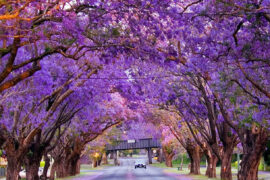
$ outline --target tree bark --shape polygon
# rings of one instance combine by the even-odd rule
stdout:
[[[80,158],[80,154],[77,154],[73,156],[67,161],[68,168],[67,168],[68,170],[67,175],[69,176],[73,176],[77,175],[80,171],[80,166],[78,165],[79,163]]]
[[[260,161],[258,158],[258,155],[252,154],[251,156],[251,153],[249,157],[243,157],[243,159],[241,163],[241,170],[239,171],[238,178],[240,180],[244,180],[248,179],[253,180],[258,180],[258,169]]]
[[[104,152],[102,158],[102,164],[107,165],[108,163],[108,158],[106,152]]]
[[[57,162],[55,159],[54,162],[52,165],[52,166],[50,174],[50,180],[54,180],[57,167]]]
[[[47,179],[48,170],[50,166],[50,159],[47,154],[44,155],[45,165],[43,170],[42,179],[46,179],[45,180]]]
[[[69,176],[67,174],[67,170],[65,169],[64,162],[58,161],[60,162],[56,162],[55,165],[55,169],[56,177],[59,178],[63,178]]]
[[[183,160],[184,158],[182,153],[181,157],[180,170],[183,170]]]
[[[59,161],[55,164],[55,169],[57,178],[62,178],[70,176],[74,176],[80,172],[80,167],[79,163],[80,155],[76,153],[73,154],[69,156],[65,156],[65,158],[61,158],[61,160],[57,160]]]
[[[197,144],[197,146],[190,146],[186,148],[188,149],[186,149],[191,161],[190,174],[199,175],[200,173],[200,162],[202,155],[202,153],[200,148]]]
[[[19,173],[21,169],[21,161],[15,156],[11,157],[13,156],[9,157],[11,156],[7,156],[8,165],[7,168],[7,174],[6,179],[9,180],[18,180],[19,178]]]
[[[218,161],[218,159],[216,155],[210,152],[208,152],[206,156],[207,162],[207,167],[206,174],[204,174],[210,178],[216,178],[216,165]]]
[[[7,172],[6,179],[9,180],[17,180],[19,177],[19,172],[20,172],[24,157],[27,151],[27,148],[20,145],[20,142],[17,141],[11,138],[10,139],[6,139],[6,143],[4,149],[6,152],[7,161],[8,163],[7,168]]]
[[[158,149],[157,152],[158,156],[158,160],[157,161],[161,163],[162,163],[163,158],[161,157],[163,156],[162,149]]]
[[[172,154],[167,154],[167,156],[165,152],[165,162],[167,167],[173,167],[172,163],[172,159],[174,155],[175,154],[170,153]]]
[[[258,169],[260,161],[261,158],[266,148],[267,138],[268,140],[268,135],[267,131],[261,128],[260,130],[259,128],[255,130],[247,130],[245,134],[245,138],[241,138],[241,142],[246,144],[244,145],[243,146],[243,150],[244,152],[243,157],[241,163],[241,168],[238,174],[238,180],[258,180]]]
[[[167,167],[172,167],[172,159],[174,155],[174,152],[172,151],[167,151],[165,147],[162,147],[162,151],[164,152],[165,158],[165,163]]]
[[[97,160],[95,159],[94,158],[92,164],[93,168],[96,168],[97,166]]]
[[[147,148],[148,154],[148,158],[149,164],[152,164],[152,151],[150,147],[148,150]]]
[[[5,140],[4,137],[1,136],[0,134],[0,149],[3,145],[5,143]],[[1,109],[0,109],[0,116],[1,116]],[[1,107],[0,107],[1,108]]]
[[[114,152],[112,150],[109,155],[109,159],[112,159],[110,160],[114,159]]]
[[[220,176],[222,180],[232,180],[231,163],[233,151],[234,146],[230,146],[232,147],[224,147],[224,153],[221,160],[221,172]]]
[[[102,161],[103,160],[99,158],[98,161],[98,166],[101,166]]]
[[[120,165],[118,163],[117,151],[114,151],[113,153],[114,161],[114,165],[116,166]]]
[[[40,165],[40,162],[42,158],[42,154],[37,150],[35,150],[32,154],[28,155],[27,154],[24,161],[25,163],[26,175],[26,179],[29,180],[39,180],[39,176],[38,173]]]
[[[39,162],[37,163],[32,163],[31,165],[27,165],[26,168],[26,179],[29,180],[39,180],[39,174],[38,176],[39,166]]]

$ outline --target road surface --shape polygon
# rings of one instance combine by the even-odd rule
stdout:
[[[158,168],[152,167],[148,165],[146,169],[142,168],[139,168],[135,169],[134,166],[136,159],[145,159],[143,160],[147,161],[147,157],[145,156],[139,156],[141,157],[133,158],[120,158],[118,159],[120,164],[120,166],[113,167],[109,167],[101,170],[95,171],[95,173],[93,174],[80,176],[80,177],[73,178],[72,180],[192,180],[192,177],[189,177],[185,175],[175,174],[170,174],[164,173],[162,168]],[[259,172],[259,180],[270,180],[270,176],[269,172]],[[90,170],[89,172],[94,172],[92,171],[94,170]],[[88,169],[84,171],[88,172]]]
[[[147,165],[147,169],[141,168],[134,169],[134,165],[136,160],[139,159],[147,161],[147,156],[139,156],[141,157],[133,158],[119,158],[119,160],[120,166],[106,168],[100,171],[97,175],[93,176],[93,175],[88,176],[84,176],[72,179],[75,180],[175,180],[177,179],[173,177],[164,173],[162,169],[153,167]]]
[[[136,169],[135,170],[133,166],[116,166],[118,167],[113,167],[107,168],[103,170],[98,174],[100,175],[92,176],[84,176],[72,179],[75,180],[176,180],[175,178],[168,175],[162,172],[162,170],[163,169],[146,166],[148,167],[146,169],[142,168],[138,168]]]

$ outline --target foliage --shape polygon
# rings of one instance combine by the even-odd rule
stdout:
[[[74,152],[78,146],[83,147],[113,125],[124,122],[121,130],[130,130],[127,135],[115,134],[119,139],[135,138],[138,129],[147,133],[140,133],[141,136],[162,137],[164,145],[173,139],[172,132],[176,133],[183,147],[188,143],[202,147],[207,144],[221,161],[223,157],[222,150],[228,144],[235,148],[239,139],[244,156],[254,155],[254,147],[261,147],[257,152],[264,152],[270,129],[270,74],[269,57],[270,41],[269,30],[270,24],[269,9],[270,1],[215,1],[210,0],[196,1],[165,0],[161,1],[123,0],[116,1],[84,0],[53,0],[48,3],[41,1],[12,1],[0,0],[0,7],[0,60],[0,146],[9,158],[16,156],[20,160],[34,156],[39,152],[44,153],[62,148],[58,146],[69,147],[70,152]],[[268,149],[265,155],[269,165]],[[160,131],[153,131],[153,126],[158,127]],[[167,150],[174,152],[176,145]],[[18,161],[19,166],[24,162]]]

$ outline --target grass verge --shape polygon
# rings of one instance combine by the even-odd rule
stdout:
[[[180,171],[176,168],[180,166],[176,164],[174,164],[172,168],[168,167],[166,167],[165,163],[157,163],[150,165],[154,167],[162,168],[165,170],[162,170],[166,173],[177,175],[181,176],[182,175],[184,180],[184,177],[187,177],[187,179],[196,180],[222,180],[218,177],[220,177],[220,167],[217,167],[216,170],[217,174],[217,178],[208,178],[208,177],[204,175],[206,171],[206,169],[205,167],[201,167],[200,169],[201,175],[189,175],[189,170],[187,167],[187,165],[184,166],[182,171]],[[259,173],[259,180],[270,180],[270,172],[269,174]],[[232,168],[233,180],[237,180],[237,170],[236,168]]]

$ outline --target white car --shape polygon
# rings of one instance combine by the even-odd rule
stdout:
[[[137,159],[135,162],[135,169],[138,168],[145,168],[146,170],[146,164],[144,159]]]

